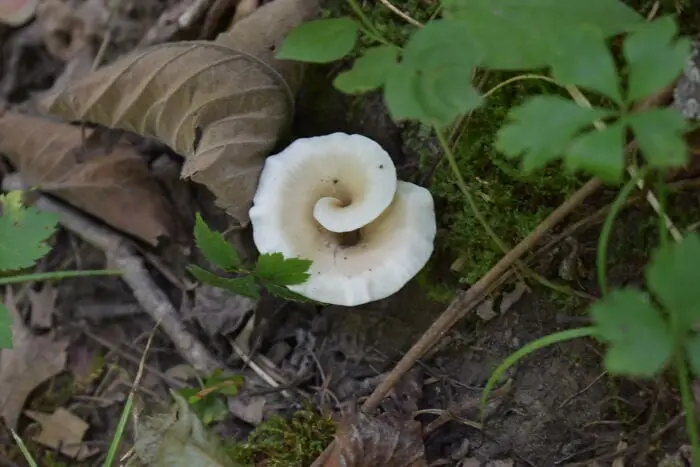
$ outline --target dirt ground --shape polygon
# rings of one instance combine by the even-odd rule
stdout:
[[[586,309],[590,299],[564,296],[539,286],[516,281],[503,286],[445,337],[437,350],[419,363],[403,384],[414,389],[399,397],[399,407],[407,420],[412,412],[422,425],[426,457],[431,466],[655,466],[690,465],[678,394],[672,377],[651,382],[613,378],[605,373],[602,362],[603,347],[591,340],[579,340],[540,350],[514,367],[489,404],[483,426],[478,407],[484,385],[496,365],[522,345],[550,333],[588,323]],[[133,244],[162,300],[171,303],[181,320],[215,358],[241,373],[248,383],[238,397],[228,401],[216,429],[228,442],[243,440],[261,421],[301,409],[309,402],[326,412],[350,409],[362,401],[447,305],[429,298],[424,285],[415,281],[391,298],[352,310],[287,303],[266,295],[258,302],[205,286],[194,286],[183,266],[199,260],[191,234],[195,211],[203,213],[212,227],[225,231],[232,223],[203,187],[179,180],[181,158],[163,144],[128,134],[171,207],[179,234],[174,242],[154,247],[122,231],[116,237]],[[106,276],[9,287],[4,296],[24,320],[32,338],[19,371],[0,373],[0,406],[3,417],[10,417],[42,466],[101,465],[154,324],[124,280]],[[121,0],[111,13],[105,0],[43,0],[35,21],[16,29],[0,25],[0,100],[8,109],[37,115],[36,103],[52,87],[87,72],[108,30],[103,64],[142,45],[178,40],[210,39],[233,19],[236,1],[215,1],[216,13],[204,14],[189,27],[179,28],[175,19],[196,2],[179,0]],[[300,91],[291,138],[341,131],[364,134],[378,141],[393,157],[401,176],[422,179],[414,141],[408,142],[406,126],[392,123],[379,95],[368,95],[358,109],[351,99],[333,91],[330,79],[339,67],[313,67]],[[595,253],[600,223],[594,223],[555,245],[532,264],[538,273],[553,280],[563,281],[591,299],[596,298]],[[655,229],[648,227],[649,207],[639,201],[623,213],[612,235],[609,277],[612,285],[640,283]],[[158,331],[150,348],[138,394],[149,410],[170,405],[169,390],[195,385],[191,365],[165,332]],[[37,266],[38,271],[109,268],[105,253],[78,234],[64,228],[51,241],[54,248]],[[49,424],[36,418],[63,408],[83,420],[83,434],[73,439],[79,453],[36,436],[42,428],[45,435]],[[283,387],[272,391],[232,348],[243,343],[242,334]],[[685,227],[699,218],[700,202],[695,190],[686,190],[675,199]],[[6,425],[0,433],[0,465],[26,465]],[[592,196],[558,231],[610,203],[613,191]],[[249,231],[226,233],[246,258],[254,255]],[[454,258],[439,259],[436,279],[460,287],[448,268]],[[23,166],[4,161],[2,176]],[[422,141],[436,159],[440,153],[431,140]],[[88,216],[93,223],[102,224],[98,216]],[[49,355],[66,357],[49,363]],[[61,198],[60,189],[48,194]]]

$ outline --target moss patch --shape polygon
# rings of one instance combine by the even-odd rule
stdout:
[[[488,98],[484,106],[478,109],[466,123],[464,133],[455,146],[455,157],[461,173],[468,184],[479,210],[485,217],[491,227],[507,245],[513,246],[528,234],[555,208],[580,186],[585,178],[573,175],[555,164],[541,171],[528,175],[520,172],[518,162],[505,158],[493,148],[496,133],[503,123],[509,110],[523,102],[526,97],[538,94],[560,93],[560,89],[546,82],[535,80],[525,80],[506,85]],[[472,212],[454,181],[454,175],[445,160],[438,165],[432,180],[431,190],[443,206],[440,218],[441,231],[439,244],[448,254],[460,260],[455,266],[466,283],[472,283],[489,270],[503,254],[496,246]],[[484,91],[515,75],[504,73],[493,74],[485,83]]]
[[[305,467],[311,464],[323,451],[333,438],[336,427],[330,418],[311,409],[306,409],[294,413],[291,418],[275,417],[259,425],[251,434],[245,443],[233,445],[228,448],[229,453],[233,460],[246,465],[260,465],[263,460],[266,467]]]

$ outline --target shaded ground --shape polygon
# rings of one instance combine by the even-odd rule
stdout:
[[[554,346],[527,357],[508,374],[512,378],[490,404],[485,426],[481,428],[477,406],[485,383],[496,364],[526,343],[552,332],[586,324],[586,299],[568,297],[537,286],[517,296],[511,283],[494,294],[494,303],[461,322],[412,377],[423,391],[417,398],[418,419],[424,424],[426,453],[431,465],[500,466],[611,465],[617,459],[634,466],[659,465],[659,459],[682,452],[685,436],[673,381],[637,382],[612,378],[604,374],[601,360],[602,348],[589,339]],[[230,347],[244,328],[246,313],[256,307],[256,326],[251,339],[293,393],[292,398],[268,389],[247,367],[242,372],[252,383],[237,400],[222,407],[225,420],[216,427],[228,440],[242,439],[265,417],[291,413],[312,404],[327,411],[351,407],[368,395],[384,374],[443,310],[455,289],[462,287],[450,269],[456,257],[441,247],[427,274],[390,299],[354,310],[286,304],[267,296],[257,305],[209,288],[179,288],[151,261],[148,270],[212,352],[236,368],[246,367]],[[83,446],[101,451],[81,464],[30,442],[42,465],[98,465],[116,425],[152,325],[122,281],[116,278],[85,278],[57,284],[48,324],[32,325],[33,332],[46,333],[51,326],[70,339],[65,369],[31,392],[26,408],[49,413],[60,407],[68,408],[90,425]],[[295,138],[339,131],[362,133],[378,141],[393,155],[401,177],[428,184],[441,182],[429,176],[440,154],[433,140],[411,125],[396,126],[387,115],[379,95],[348,99],[332,90],[330,77],[340,69],[336,66],[313,68],[302,91],[292,134]],[[0,27],[3,49],[0,97],[13,105],[30,107],[26,101],[34,92],[45,91],[75,58],[65,51],[72,41],[87,39],[41,32],[34,23],[19,32]],[[611,239],[610,285],[638,283],[656,227],[649,224],[650,211],[640,202],[622,216]],[[544,276],[595,297],[595,252],[599,225],[558,244],[531,266]],[[139,392],[148,408],[168,405],[168,389],[196,384],[167,337],[158,333],[150,352]],[[178,2],[144,2],[126,4],[118,19],[107,60],[134,47],[165,10]],[[63,231],[53,239],[55,250],[39,265],[39,270],[104,268],[104,254]],[[184,204],[176,203],[184,224],[191,223],[193,210],[204,210],[214,227],[225,229],[229,223],[200,188],[189,186]],[[673,199],[671,213],[682,228],[692,223],[700,212],[700,202],[692,190]],[[182,266],[190,260],[180,249],[143,249],[171,263],[175,276],[183,277]],[[17,308],[27,317],[38,312],[27,286],[13,290]],[[1,437],[0,460],[25,465],[6,429]],[[580,208],[569,222],[586,217],[611,200],[612,193],[602,193]],[[141,142],[145,157],[161,161],[167,169],[175,158],[158,145]],[[19,432],[29,440],[35,431],[26,415],[20,419]],[[250,255],[250,233],[230,236]],[[453,200],[440,198],[437,205],[446,209]],[[101,34],[93,31],[89,40],[100,42]],[[366,2],[373,14],[382,6]]]

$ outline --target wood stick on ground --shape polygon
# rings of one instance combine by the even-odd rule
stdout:
[[[121,277],[131,289],[139,304],[156,322],[160,322],[163,329],[185,360],[197,370],[207,374],[218,368],[225,368],[193,334],[189,332],[180,319],[177,312],[165,294],[155,283],[143,265],[141,258],[135,254],[131,245],[118,234],[105,227],[99,225],[88,219],[76,210],[42,195],[34,204],[38,209],[58,214],[61,225],[95,247],[104,251],[109,261],[124,271]],[[2,189],[9,190],[27,189],[27,186],[16,173],[5,177],[2,182]]]
[[[469,289],[460,293],[430,327],[406,353],[387,376],[375,389],[361,408],[365,413],[375,410],[399,379],[443,337],[455,324],[480,303],[493,283],[497,281],[513,267],[518,259],[526,253],[550,230],[567,216],[589,196],[602,187],[602,180],[594,178],[589,181],[554,211],[534,230],[500,260],[497,264]],[[333,441],[327,448],[313,463],[311,467],[321,467],[334,447]]]

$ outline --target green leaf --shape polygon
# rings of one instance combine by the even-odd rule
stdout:
[[[444,126],[453,122],[458,116],[475,108],[481,103],[481,98],[475,89],[470,84],[472,73],[483,57],[483,49],[478,46],[461,23],[453,21],[435,20],[413,34],[406,45],[402,62],[388,73],[385,85],[385,99],[392,118],[396,120],[415,119],[431,125]]]
[[[314,302],[310,299],[290,290],[287,286],[280,285],[269,282],[263,281],[262,284],[265,288],[271,295],[275,296],[284,300],[302,302]]]
[[[687,339],[684,344],[687,359],[690,365],[691,371],[694,373],[695,377],[700,377],[700,333],[693,333],[692,336]]]
[[[652,304],[648,296],[643,292],[629,288],[613,290],[609,295],[592,305],[590,309],[591,316],[597,324],[598,337],[610,344],[603,362],[610,373],[635,377],[653,377],[663,370],[672,356],[674,345],[671,333],[661,314]]]
[[[554,79],[560,83],[568,85],[576,85],[596,91],[610,98],[619,105],[623,104],[616,66],[603,36],[597,30],[585,29],[576,34],[571,34],[565,39],[571,43],[571,49],[576,50],[575,54],[568,52],[553,58],[552,65],[552,74]]]
[[[397,65],[398,51],[396,48],[387,46],[380,46],[372,48],[366,50],[363,56],[357,59],[350,70],[341,73],[334,79],[334,86],[342,92],[349,94],[357,94],[367,92],[379,88],[384,85],[392,69]]]
[[[358,35],[358,25],[352,18],[345,17],[339,18],[313,20],[302,24],[291,31],[281,45],[275,58],[317,63],[326,63],[341,59],[355,47]]]
[[[567,99],[552,95],[543,95],[530,98],[521,105],[511,110],[508,115],[508,121],[497,133],[495,145],[496,149],[508,157],[513,158],[523,156],[522,168],[526,173],[542,167],[561,156],[569,146],[573,137],[582,130],[588,127],[596,120],[609,116],[611,112],[601,109],[593,109],[582,107]]]
[[[654,167],[671,167],[684,165],[688,160],[688,152],[686,142],[682,134],[689,129],[689,124],[678,110],[671,108],[652,109],[635,113],[626,117],[626,121],[632,129],[640,149],[648,163]]]
[[[255,269],[255,275],[259,278],[277,285],[295,285],[303,283],[308,279],[310,275],[307,271],[311,267],[312,261],[298,258],[286,258],[280,253],[273,253],[271,254],[263,254],[259,256]]]
[[[631,103],[661,90],[681,73],[691,52],[691,44],[689,38],[674,39],[677,33],[676,25],[672,16],[665,16],[650,22],[642,23],[634,32],[628,35],[623,44],[623,53],[627,62],[629,73],[627,101]]]
[[[552,57],[578,53],[565,39],[575,31],[586,29],[596,31],[605,38],[631,30],[634,26],[644,21],[643,17],[619,0],[597,0],[575,1],[547,0],[443,0],[444,16],[449,19],[458,19],[464,23],[466,28],[485,49],[484,67],[499,69],[539,68],[548,65]]]
[[[700,324],[700,290],[698,286],[698,277],[700,277],[700,236],[695,232],[687,234],[680,242],[675,242],[658,248],[653,252],[651,260],[645,271],[647,285],[657,298],[670,313],[675,313],[684,329],[689,329],[691,325],[696,323]]]
[[[52,213],[43,212],[33,207],[22,207],[12,196],[6,195],[0,198],[5,208],[3,213],[0,217],[0,270],[16,270],[26,268],[34,265],[36,261],[45,255],[50,251],[50,247],[46,242],[55,232],[58,222],[58,216]]]
[[[242,260],[232,245],[226,241],[222,234],[211,229],[204,221],[199,213],[197,213],[194,231],[196,245],[206,258],[214,264],[223,269],[229,271],[239,271],[243,266]]]
[[[390,71],[385,84],[384,93],[384,99],[391,117],[395,121],[412,120],[423,120],[427,118],[421,103],[418,99],[417,80],[414,70],[402,63],[395,67]]]
[[[199,282],[220,288],[225,289],[233,293],[255,299],[258,299],[260,296],[255,279],[252,275],[248,275],[235,278],[227,278],[221,277],[196,265],[189,265],[187,269]]]
[[[12,317],[9,310],[7,308],[3,303],[0,303],[0,349],[13,349],[12,330]]]
[[[565,166],[572,171],[583,170],[595,175],[608,182],[619,182],[624,172],[624,123],[616,122],[601,131],[590,131],[575,138],[565,155]]]

